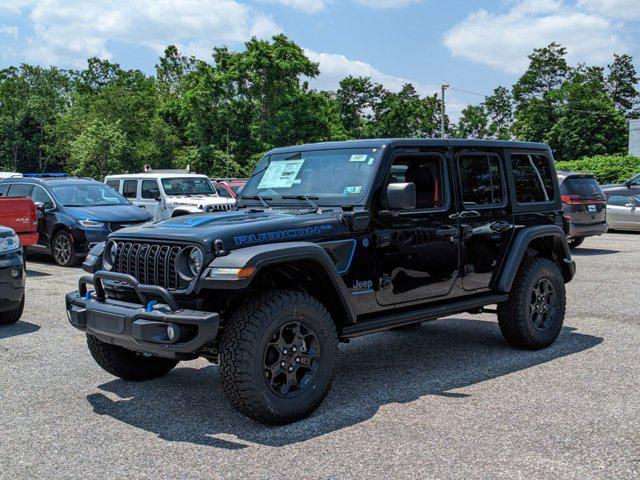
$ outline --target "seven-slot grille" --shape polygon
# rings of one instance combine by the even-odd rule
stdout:
[[[178,261],[180,254],[183,250],[193,248],[189,246],[167,245],[160,244],[123,241],[117,243],[117,248],[114,260],[113,271],[134,276],[141,284],[157,285],[172,290],[183,290],[188,288],[189,282],[181,277],[178,272]]]
[[[207,207],[208,210],[213,211],[227,211],[231,209],[233,205],[231,204],[215,204]]]

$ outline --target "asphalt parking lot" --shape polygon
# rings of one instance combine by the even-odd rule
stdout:
[[[116,379],[100,369],[88,355],[84,335],[69,326],[64,311],[64,293],[75,289],[81,269],[62,269],[42,259],[29,261],[28,304],[21,323],[0,328],[0,478],[421,478],[639,478],[640,472],[640,296],[639,292],[640,234],[611,234],[586,241],[576,253],[578,276],[568,287],[567,315],[563,332],[552,348],[537,352],[513,350],[504,343],[493,315],[457,316],[429,323],[415,331],[381,333],[341,345],[338,375],[330,396],[310,419],[285,427],[266,427],[249,420],[233,410],[220,392],[217,367],[204,361],[185,362],[163,379],[137,384]]]

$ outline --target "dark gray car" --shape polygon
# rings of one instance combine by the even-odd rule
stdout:
[[[570,225],[570,230],[567,236],[571,248],[576,248],[581,245],[586,237],[600,235],[606,232],[608,228],[607,220],[606,199],[594,175],[588,174],[564,171],[558,171],[559,182],[564,214]]]
[[[618,184],[609,184],[601,185],[601,189],[608,198],[612,195],[633,196],[640,195],[640,174],[637,174],[630,179],[625,182]]]

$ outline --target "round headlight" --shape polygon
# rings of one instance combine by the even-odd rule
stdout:
[[[109,242],[106,246],[104,252],[103,261],[103,265],[106,270],[112,270],[114,265],[117,254],[117,242]]]
[[[199,274],[203,266],[203,256],[202,252],[199,248],[193,247],[189,254],[188,261],[189,269],[191,273],[194,277]]]

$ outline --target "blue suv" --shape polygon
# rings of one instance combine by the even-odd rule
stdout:
[[[152,216],[133,204],[109,186],[91,179],[67,178],[41,179],[36,178],[13,178],[0,181],[0,197],[7,197],[11,198],[30,197],[38,208],[39,238],[38,244],[28,248],[31,251],[49,253],[57,264],[63,266],[71,266],[77,264],[94,245],[105,240],[110,233],[125,227],[141,224],[150,220]]]

